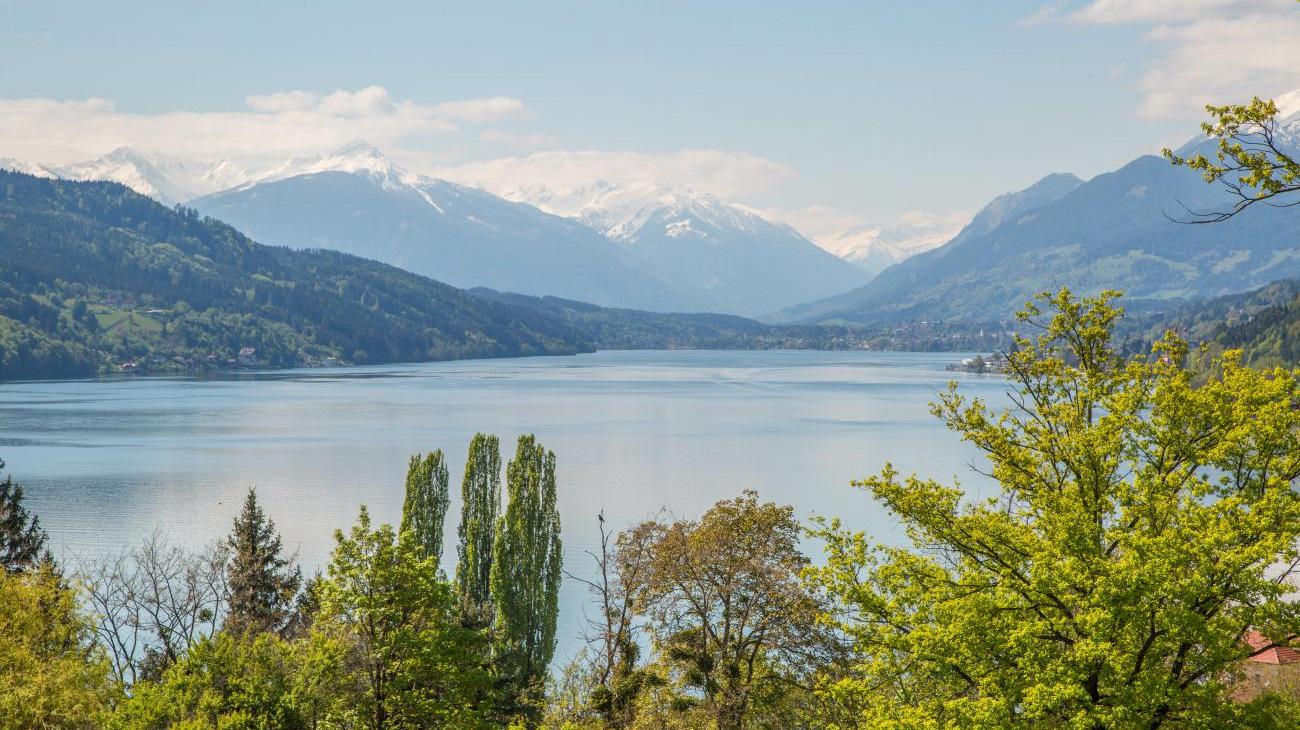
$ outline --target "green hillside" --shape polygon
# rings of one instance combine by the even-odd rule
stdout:
[[[542,311],[481,299],[439,282],[361,258],[329,251],[297,251],[257,244],[229,226],[183,208],[170,209],[115,183],[52,180],[0,170],[0,379],[80,376],[112,370],[188,370],[236,365],[280,367],[334,361],[368,363],[589,352],[592,346],[569,324]]]

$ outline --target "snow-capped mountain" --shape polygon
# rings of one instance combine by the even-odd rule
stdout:
[[[616,186],[604,182],[571,190],[536,186],[507,191],[504,199],[484,190],[412,174],[361,139],[330,152],[271,165],[247,166],[228,161],[195,162],[121,148],[93,161],[58,167],[14,163],[8,166],[47,176],[114,180],[169,205],[180,201],[228,222],[261,241],[298,247],[330,248],[381,260],[461,287],[480,286],[532,294],[550,294],[597,303],[663,311],[713,311],[753,316],[850,290],[870,278],[864,271],[821,249],[789,226],[699,191],[650,183]]]
[[[230,162],[209,163],[185,160],[144,152],[128,147],[120,147],[96,159],[65,165],[49,165],[5,159],[0,161],[0,167],[45,177],[54,177],[78,180],[105,180],[118,182],[140,193],[154,198],[167,205],[185,202],[193,198],[240,184],[249,179],[249,173]]]
[[[931,215],[919,211],[902,215],[896,222],[884,225],[857,225],[835,234],[817,237],[814,241],[824,249],[858,266],[873,276],[893,265],[913,256],[943,245],[959,232],[968,219],[965,214]]]
[[[376,147],[363,139],[356,139],[328,153],[309,157],[297,158],[275,165],[247,178],[242,187],[324,172],[340,172],[363,175],[388,189],[396,189],[418,182],[419,177],[402,170]]]
[[[536,295],[555,295],[599,304],[662,310],[702,308],[705,302],[651,272],[611,240],[574,221],[550,215],[530,206],[505,200],[483,190],[410,174],[364,141],[356,141],[327,154],[294,160],[268,169],[244,184],[189,202],[197,210],[230,223],[262,242],[301,248],[327,248],[378,260],[460,287],[483,287]]]
[[[587,186],[564,188],[535,184],[500,190],[502,196],[581,223],[624,245],[627,250],[662,276],[706,297],[717,310],[754,316],[818,296],[817,292],[842,292],[866,281],[865,273],[821,249],[788,225],[770,220],[755,210],[727,203],[706,192],[648,182],[619,185],[601,181]]]

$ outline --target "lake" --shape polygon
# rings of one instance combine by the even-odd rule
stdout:
[[[441,447],[451,463],[452,497],[444,566],[453,569],[461,471],[469,439],[478,430],[501,436],[503,465],[513,455],[516,436],[530,432],[555,453],[567,570],[584,572],[601,509],[617,528],[661,514],[695,518],[715,502],[754,488],[764,498],[793,505],[800,516],[834,515],[886,542],[900,542],[901,530],[850,480],[878,471],[888,459],[898,468],[985,489],[988,483],[969,468],[981,458],[929,415],[926,404],[954,377],[968,393],[1001,403],[1005,384],[998,378],[946,372],[943,367],[961,356],[949,353],[662,351],[612,351],[576,356],[232,374],[213,378],[136,378],[0,384],[0,456],[27,490],[29,508],[39,515],[63,561],[117,549],[159,529],[175,541],[197,546],[226,534],[248,487],[253,487],[308,574],[326,562],[335,528],[350,526],[363,503],[377,520],[399,522],[407,457]],[[566,580],[559,631],[561,657],[576,649],[586,589]]]

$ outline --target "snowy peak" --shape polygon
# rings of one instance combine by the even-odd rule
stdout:
[[[202,195],[231,187],[246,181],[249,174],[227,161],[215,164],[183,160],[146,152],[129,147],[118,147],[107,154],[91,160],[59,166],[20,162],[13,160],[0,161],[0,166],[36,175],[87,181],[100,180],[117,182],[168,205],[185,202]]]
[[[327,172],[340,172],[365,175],[386,189],[399,188],[411,182],[411,176],[392,162],[381,150],[363,139],[356,139],[326,154],[294,159],[276,166],[250,180],[247,184],[270,182],[303,175]]]
[[[712,195],[698,190],[652,182],[643,182],[618,185],[602,180],[583,186],[566,188],[535,184],[520,186],[503,191],[502,197],[517,202],[527,203],[554,215],[575,219],[617,241],[631,244],[650,236],[665,236],[679,239],[692,237],[716,244],[733,235],[753,235],[781,229],[791,235],[798,236],[791,228],[768,221],[754,211],[724,202]]]
[[[902,215],[896,220],[884,225],[857,225],[834,235],[819,237],[816,241],[819,246],[874,275],[895,264],[920,253],[937,248],[952,239],[969,219],[967,214],[932,215],[918,210]]]

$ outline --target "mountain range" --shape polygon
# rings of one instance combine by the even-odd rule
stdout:
[[[1037,292],[1066,285],[1083,294],[1111,288],[1126,291],[1128,301],[1144,306],[1213,297],[1250,290],[1280,279],[1300,276],[1300,216],[1293,210],[1258,205],[1223,223],[1197,225],[1191,212],[1229,208],[1232,199],[1218,186],[1207,185],[1196,172],[1173,166],[1161,157],[1148,155],[1085,182],[1071,175],[1050,175],[1024,190],[994,199],[949,243],[896,264],[857,290],[784,310],[764,319],[775,322],[878,323],[921,320],[972,321],[1006,320]],[[1300,110],[1286,106],[1277,134],[1283,144],[1300,150]],[[1178,150],[1180,155],[1215,152],[1215,142],[1199,137]]]
[[[619,188],[595,186],[584,191],[567,191],[563,206],[552,191],[518,191],[506,198],[475,188],[403,171],[371,144],[358,140],[329,153],[250,171],[230,162],[188,163],[123,147],[92,162],[56,167],[0,159],[0,166],[42,176],[75,179],[112,179],[168,205],[180,202],[233,225],[258,240],[298,248],[326,248],[372,258],[461,287],[479,286],[536,295],[555,295],[601,304],[661,311],[710,311],[754,315],[854,288],[870,278],[859,269],[816,246],[792,228],[698,191],[652,185]]]
[[[867,280],[863,272],[821,248],[790,227],[742,206],[727,204],[709,193],[651,182],[619,185],[601,181],[588,186],[561,188],[539,185],[520,186],[501,191],[504,198],[531,205],[545,212],[577,221],[618,243],[650,271],[695,293],[709,311],[748,314],[764,314],[770,302],[777,298],[804,303],[814,291],[845,291]]]
[[[2,160],[0,165],[47,177],[115,179],[162,202],[183,202],[269,243],[301,249],[332,249],[379,260],[463,288],[475,287],[654,311],[705,311],[756,316],[773,323],[991,322],[1005,320],[1037,291],[1068,285],[1085,294],[1113,287],[1126,290],[1130,302],[1148,309],[1240,292],[1300,274],[1300,215],[1262,205],[1219,225],[1188,225],[1189,211],[1223,209],[1229,202],[1225,192],[1156,156],[1145,156],[1086,181],[1067,173],[1050,174],[1025,189],[995,198],[952,236],[953,218],[904,220],[890,226],[861,226],[813,241],[767,214],[686,188],[655,183],[595,183],[576,187],[536,184],[487,190],[407,173],[371,145],[358,141],[326,154],[250,169],[228,162],[194,163],[122,148],[92,162],[56,167]],[[1283,112],[1278,138],[1300,149],[1300,91],[1278,99]],[[1179,153],[1214,150],[1211,140],[1191,140]]]
[[[300,251],[257,244],[228,225],[183,208],[168,208],[117,183],[53,180],[0,169],[0,378],[84,375],[107,369],[217,365],[241,361],[279,367],[332,360],[368,363],[589,352],[593,346],[563,319],[534,309],[485,299],[388,265],[333,251]]]

